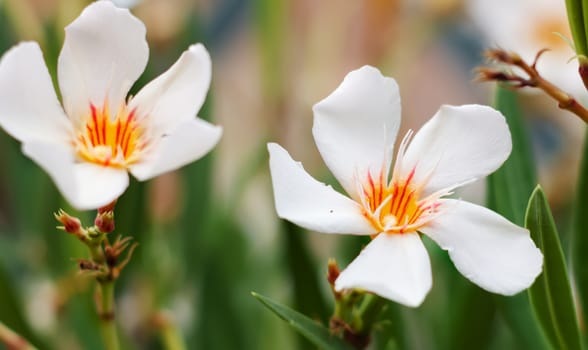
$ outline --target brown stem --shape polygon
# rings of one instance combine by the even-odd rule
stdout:
[[[4,344],[8,350],[35,350],[36,348],[31,345],[27,340],[9,328],[0,321],[0,342]]]
[[[478,79],[482,81],[501,81],[509,83],[516,87],[526,87],[526,86],[538,88],[542,90],[558,102],[558,106],[575,114],[579,117],[586,123],[588,123],[588,110],[581,105],[574,97],[559,88],[541,76],[536,68],[537,62],[541,55],[547,51],[546,49],[539,51],[532,65],[528,65],[520,56],[514,53],[510,53],[500,49],[486,51],[486,55],[490,60],[517,67],[523,70],[528,77],[522,77],[512,72],[505,72],[483,67],[478,69]],[[584,80],[582,68],[585,74],[588,67],[580,65],[580,74]]]

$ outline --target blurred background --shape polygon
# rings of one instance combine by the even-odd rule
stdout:
[[[134,180],[117,205],[117,234],[132,236],[140,245],[116,286],[118,317],[125,349],[163,349],[162,330],[170,324],[178,327],[189,349],[306,349],[312,347],[249,295],[254,290],[326,323],[332,310],[332,299],[325,276],[328,257],[335,257],[344,268],[367,241],[356,238],[311,234],[278,219],[274,211],[265,143],[279,142],[317,178],[337,186],[320,158],[311,135],[312,106],[334,90],[349,71],[370,63],[398,81],[402,98],[403,116],[400,136],[408,129],[416,130],[444,104],[493,103],[493,84],[474,83],[474,68],[484,63],[483,49],[497,46],[518,51],[528,61],[544,47],[551,47],[538,67],[543,74],[584,102],[586,93],[575,74],[574,52],[563,38],[552,32],[568,35],[564,1],[554,0],[368,0],[364,1],[310,0],[142,0],[114,2],[127,7],[146,24],[151,61],[133,92],[167,69],[191,43],[203,42],[211,53],[213,64],[212,85],[200,116],[224,127],[223,139],[210,155],[184,168],[143,184]],[[72,237],[58,231],[52,213],[62,208],[91,222],[94,213],[77,213],[65,203],[46,174],[21,153],[19,143],[0,131],[0,319],[43,349],[102,349],[93,302],[94,281],[79,274],[74,259],[86,256],[85,248]],[[457,273],[444,251],[427,241],[434,272],[434,288],[419,310],[390,304],[389,348],[426,349],[464,349],[458,324],[470,327],[474,335],[485,329],[483,342],[488,349],[518,349],[527,347],[497,308],[465,303],[467,293],[485,293]],[[583,123],[538,92],[522,92],[520,96],[540,178],[562,227],[566,228],[584,132]],[[54,76],[65,27],[91,1],[75,0],[0,0],[0,49],[2,53],[21,40],[35,40],[41,44],[50,73]],[[465,188],[460,197],[484,204],[484,181]],[[490,324],[476,324],[481,313],[490,313]]]

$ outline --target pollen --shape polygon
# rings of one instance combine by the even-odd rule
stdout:
[[[125,168],[139,160],[142,152],[147,145],[145,134],[145,130],[140,124],[136,114],[136,110],[130,110],[125,106],[121,107],[115,116],[111,117],[106,102],[101,110],[92,104],[90,106],[90,112],[85,122],[81,125],[74,142],[78,156],[87,161],[105,166]]]

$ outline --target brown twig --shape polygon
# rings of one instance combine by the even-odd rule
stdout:
[[[485,55],[490,61],[516,67],[522,70],[528,76],[526,77],[520,75],[515,72],[486,67],[481,67],[477,69],[477,81],[494,81],[505,82],[516,88],[530,87],[537,88],[542,90],[558,102],[558,106],[575,114],[579,117],[586,123],[588,123],[588,110],[581,105],[574,97],[559,88],[552,83],[541,76],[536,68],[537,63],[540,58],[548,49],[544,49],[538,52],[531,66],[521,58],[518,54],[499,49],[486,50]]]
[[[27,340],[9,328],[0,321],[0,343],[3,343],[5,347],[9,350],[35,350],[36,348],[31,345]]]

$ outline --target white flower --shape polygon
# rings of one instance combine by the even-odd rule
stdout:
[[[418,232],[429,236],[448,252],[456,267],[464,276],[488,291],[508,295],[514,294],[530,286],[542,269],[542,255],[531,239],[528,231],[511,223],[499,215],[483,207],[459,200],[444,198],[455,188],[491,173],[503,163],[511,151],[510,133],[502,115],[494,109],[481,105],[445,106],[413,136],[409,132],[400,145],[390,179],[393,147],[400,122],[400,98],[396,81],[383,76],[376,68],[366,66],[348,74],[342,84],[329,96],[314,106],[313,134],[318,148],[326,164],[351,198],[345,196],[312,178],[282,147],[273,143],[268,144],[276,208],[280,217],[311,230],[326,233],[371,235],[373,239],[353,262],[340,274],[335,284],[336,291],[356,287],[409,306],[419,306],[432,286],[430,262]]]
[[[203,104],[211,79],[211,62],[207,50],[200,44],[190,46],[170,69],[148,84],[133,97],[126,98],[130,88],[144,70],[148,57],[144,25],[126,9],[117,8],[109,1],[97,1],[86,7],[79,17],[66,27],[66,36],[58,62],[58,79],[63,101],[63,110],[59,103],[38,44],[33,42],[22,43],[9,50],[0,61],[0,126],[22,143],[23,152],[41,166],[50,176],[66,199],[77,209],[93,209],[107,204],[121,195],[129,184],[127,170],[140,180],[146,180],[168,171],[174,170],[203,156],[215,146],[222,133],[221,128],[194,117]]]
[[[140,1],[141,0],[110,0],[118,7],[131,8],[136,6]]]
[[[471,0],[464,2],[469,14],[488,39],[488,45],[495,46],[518,53],[526,62],[531,63],[539,51],[546,48],[550,50],[542,55],[537,64],[537,69],[543,76],[568,92],[578,96],[584,95],[586,90],[578,73],[578,61],[574,59],[575,53],[568,43],[560,35],[572,39],[567,17],[565,2],[558,0],[519,0],[515,1],[505,0]]]

